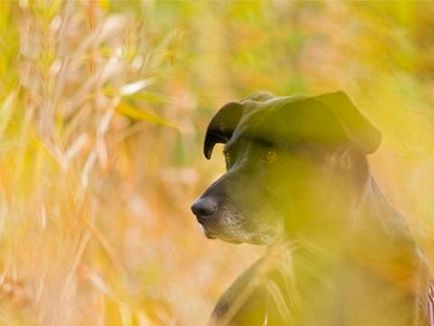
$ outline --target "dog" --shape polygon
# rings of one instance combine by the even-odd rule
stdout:
[[[223,143],[227,172],[210,186],[192,206],[192,210],[208,238],[230,242],[268,245],[267,254],[241,275],[219,300],[211,316],[209,325],[434,325],[430,268],[427,260],[411,235],[405,220],[387,201],[370,173],[366,156],[377,150],[381,141],[381,134],[361,113],[343,91],[314,96],[277,96],[264,92],[255,93],[241,100],[224,105],[210,121],[205,137],[204,156],[210,160],[215,144]]]

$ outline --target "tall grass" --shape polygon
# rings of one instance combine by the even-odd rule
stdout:
[[[196,254],[200,249],[193,240],[201,237],[200,232],[188,239],[182,233],[195,223],[181,216],[175,216],[169,221],[165,220],[170,212],[186,211],[194,195],[191,189],[197,178],[194,170],[165,169],[169,160],[167,147],[179,133],[191,132],[191,127],[172,120],[154,109],[167,107],[167,98],[147,90],[149,86],[158,81],[165,66],[170,65],[176,34],[169,32],[164,35],[152,34],[150,22],[143,20],[148,3],[133,3],[135,10],[117,11],[107,2],[20,1],[19,3],[1,2],[1,101],[0,124],[1,148],[0,167],[1,273],[1,324],[80,325],[128,325],[173,324],[178,320],[191,321],[202,313],[207,316],[211,302],[197,294],[209,291],[214,298],[218,291],[209,279],[213,274],[200,272],[203,266],[187,266],[199,263]],[[177,242],[181,242],[180,249],[174,248]]]
[[[149,50],[134,48],[142,43],[128,44],[128,40],[118,36],[138,33],[137,24],[131,23],[125,15],[104,15],[94,2],[80,4],[71,2],[21,2],[19,7],[12,3],[3,3],[2,13],[8,20],[2,34],[18,43],[2,61],[6,67],[4,75],[15,74],[13,80],[5,85],[2,115],[3,153],[1,160],[2,172],[2,294],[6,308],[4,317],[5,322],[52,324],[88,323],[104,319],[106,315],[95,311],[108,309],[107,315],[114,314],[113,302],[128,316],[140,319],[146,318],[146,313],[118,296],[98,270],[98,265],[111,264],[120,272],[124,269],[118,255],[96,224],[99,216],[103,214],[98,196],[106,176],[115,166],[114,155],[134,126],[134,122],[116,112],[122,105],[124,94],[144,71],[150,68],[141,54],[151,55]],[[141,80],[139,86],[145,88],[149,80]],[[8,48],[11,44],[5,41],[1,48]]]

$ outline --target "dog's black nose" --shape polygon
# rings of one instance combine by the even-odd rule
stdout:
[[[207,197],[209,198],[202,198],[195,201],[191,207],[191,209],[193,213],[197,218],[200,223],[203,222],[210,216],[214,213],[217,207],[217,201],[212,198]]]

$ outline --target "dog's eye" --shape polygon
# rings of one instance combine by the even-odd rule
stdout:
[[[267,151],[264,156],[265,161],[268,163],[270,163],[276,160],[278,156],[276,152],[274,151]]]

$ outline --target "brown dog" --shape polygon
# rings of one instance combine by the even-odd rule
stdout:
[[[360,113],[345,93],[336,92],[313,97],[292,96],[277,97],[267,93],[254,94],[240,101],[227,104],[211,120],[205,137],[204,154],[209,160],[215,143],[224,143],[227,173],[209,187],[191,207],[207,237],[238,243],[270,244],[268,253],[237,280],[221,298],[212,315],[211,324],[228,325],[426,325],[430,323],[428,293],[430,274],[426,260],[410,234],[404,219],[385,199],[369,172],[366,156],[378,149],[382,136]]]

